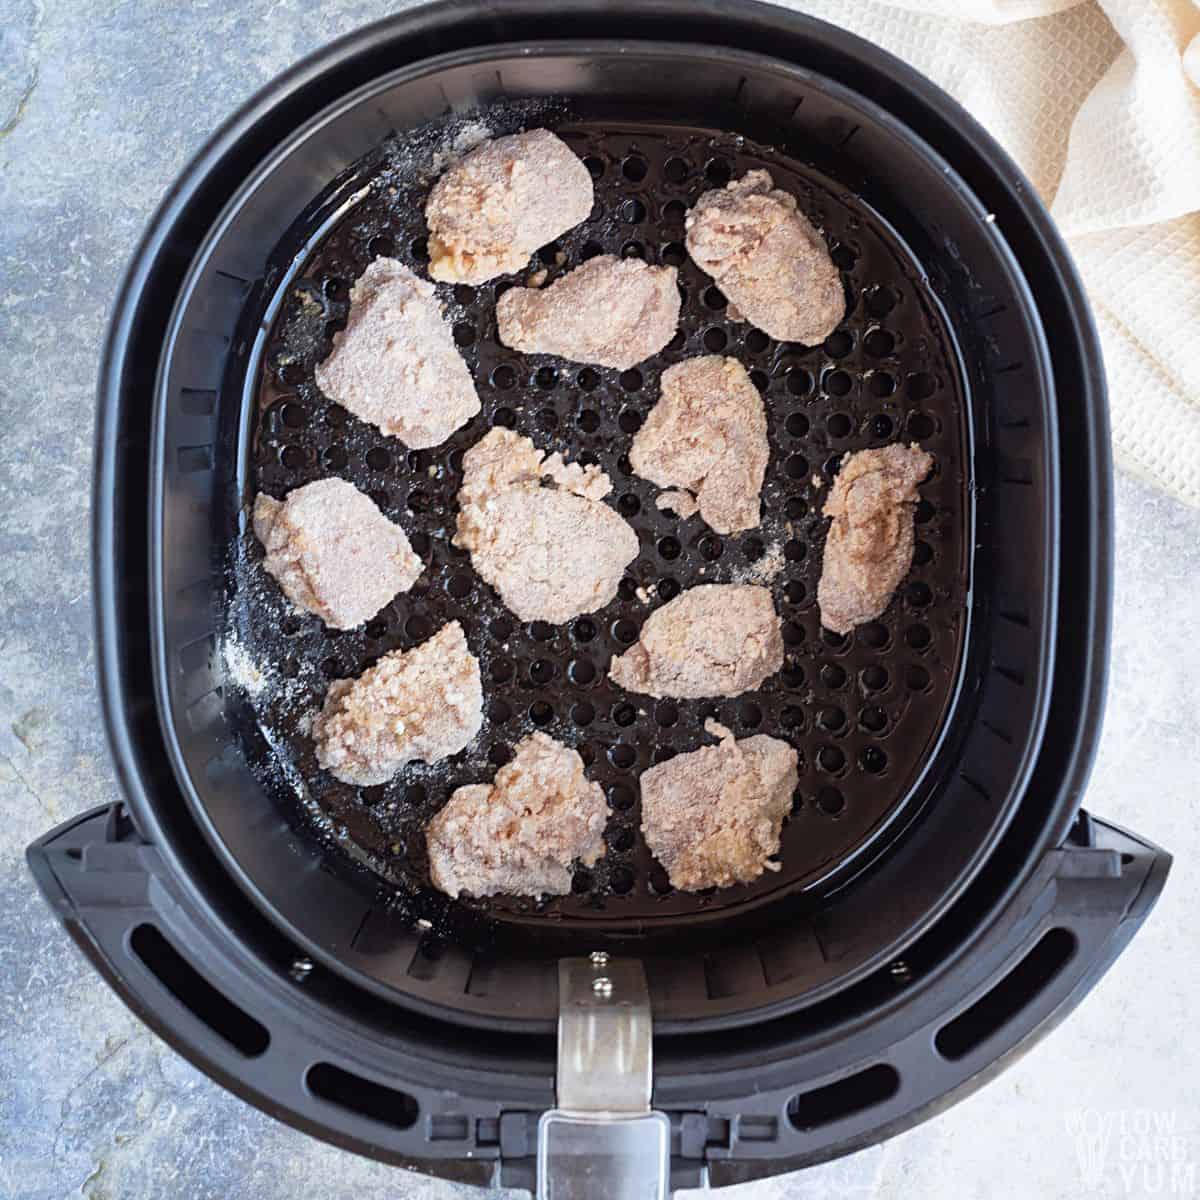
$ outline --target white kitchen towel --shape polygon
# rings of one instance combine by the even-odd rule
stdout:
[[[1200,505],[1200,0],[782,0],[787,6],[830,20],[892,51],[943,86],[1001,141],[1028,174],[1066,235],[1090,295],[1101,332],[1110,386],[1115,454],[1119,465],[1157,483],[1190,504]]]

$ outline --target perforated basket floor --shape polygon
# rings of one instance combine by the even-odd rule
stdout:
[[[590,219],[537,256],[550,279],[602,251],[678,266],[684,303],[678,335],[663,353],[625,373],[510,352],[495,336],[495,297],[530,272],[477,288],[438,286],[484,407],[477,418],[435,450],[413,452],[332,404],[317,390],[312,373],[346,319],[348,288],[375,255],[393,255],[419,270],[425,260],[423,206],[428,184],[406,182],[385,157],[372,157],[310,208],[284,245],[315,244],[279,293],[262,296],[263,313],[278,305],[256,389],[251,487],[278,496],[323,475],[341,475],[369,493],[405,531],[428,567],[416,585],[360,630],[340,634],[290,610],[261,567],[261,547],[247,536],[235,556],[231,627],[237,654],[250,664],[250,704],[271,751],[257,767],[282,800],[302,795],[306,826],[323,845],[372,869],[397,896],[442,911],[428,884],[422,827],[458,785],[489,779],[521,738],[537,727],[577,749],[609,798],[608,852],[592,871],[578,870],[570,897],[462,902],[497,920],[630,931],[748,906],[800,889],[819,897],[882,851],[926,797],[918,782],[952,696],[962,652],[967,554],[966,414],[948,329],[915,261],[871,210],[814,170],[733,135],[671,127],[606,127],[568,120],[552,123],[592,170],[597,202]],[[637,532],[642,547],[612,605],[563,626],[518,623],[452,544],[463,453],[493,425],[508,426],[574,461],[599,463],[614,481],[611,501]],[[712,741],[701,730],[711,715],[742,736],[763,732],[786,740],[800,752],[800,782],[775,871],[751,884],[699,895],[672,891],[639,834],[638,774],[648,766]],[[462,754],[433,767],[413,763],[386,786],[356,790],[318,769],[307,730],[330,679],[357,675],[386,651],[415,645],[451,618],[460,621],[484,672],[486,721],[478,740]],[[826,233],[847,289],[849,315],[822,347],[782,344],[728,316],[723,295],[685,255],[683,218],[699,193],[762,165]],[[657,488],[632,474],[625,454],[655,399],[663,367],[701,353],[730,353],[746,365],[767,406],[771,448],[761,529],[722,538],[696,517],[683,521],[655,507]],[[608,661],[635,640],[646,615],[690,585],[737,580],[767,583],[783,620],[786,666],[761,689],[726,701],[658,701],[624,692],[606,681]],[[899,440],[920,442],[936,459],[918,510],[915,565],[883,617],[844,638],[821,630],[815,598],[826,523],[819,512],[842,454]],[[366,192],[339,220],[332,215],[358,187]]]

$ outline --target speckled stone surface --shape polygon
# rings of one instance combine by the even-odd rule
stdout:
[[[87,529],[95,375],[104,324],[126,258],[162,191],[211,129],[242,99],[310,48],[402,5],[371,0],[246,0],[172,5],[75,0],[0,0],[0,1196],[9,1200],[162,1200],[293,1200],[297,1195],[370,1199],[483,1195],[363,1161],[281,1126],[230,1096],[159,1043],[120,1005],[51,919],[23,866],[24,845],[70,814],[117,797],[94,697]],[[1196,1023],[1200,741],[1196,732],[1200,701],[1200,518],[1140,483],[1118,481],[1117,608],[1113,683],[1103,746],[1087,802],[1095,810],[1173,849],[1178,859],[1166,895],[1146,928],[1076,1014],[1008,1072],[951,1112],[883,1146],[812,1171],[730,1191],[739,1200],[812,1197],[1050,1198],[1200,1195],[1200,1037]],[[1080,1109],[1109,1131],[1099,1163],[1077,1132]]]

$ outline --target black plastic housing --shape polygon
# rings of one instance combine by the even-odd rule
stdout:
[[[656,1038],[656,1105],[671,1113],[678,1134],[674,1184],[727,1183],[803,1166],[888,1136],[974,1088],[1073,1006],[1118,952],[1158,896],[1170,860],[1160,851],[1078,814],[1103,707],[1110,597],[1111,482],[1102,369],[1095,333],[1066,251],[1022,175],[969,116],[932,85],[877,48],[809,18],[759,4],[568,3],[560,5],[556,34],[584,40],[678,38],[679,25],[716,66],[743,50],[799,65],[872,100],[951,164],[969,210],[997,230],[1019,268],[1020,314],[1053,402],[1033,413],[996,406],[985,419],[1014,417],[1030,448],[976,464],[985,489],[1011,474],[1012,520],[997,530],[981,507],[979,530],[1002,554],[1023,555],[1028,534],[1072,582],[1066,611],[1050,563],[1020,609],[982,583],[976,601],[985,616],[1007,611],[1037,683],[1030,719],[1005,743],[965,710],[953,727],[961,743],[984,738],[983,757],[1012,754],[1001,790],[984,798],[967,854],[919,887],[904,844],[875,873],[899,872],[894,930],[877,908],[862,912],[849,888],[820,936],[845,939],[828,986],[717,997],[666,960],[660,989],[678,983],[684,999]],[[529,1185],[537,1113],[553,1102],[552,993],[540,993],[530,1012],[468,1011],[416,986],[398,989],[352,960],[345,924],[316,939],[285,916],[289,896],[261,893],[273,869],[221,855],[177,750],[170,696],[157,692],[153,661],[164,659],[158,570],[162,531],[150,433],[170,316],[214,222],[234,191],[305,121],[355,87],[407,62],[496,42],[535,42],[546,33],[541,5],[432,5],[360,32],[302,63],[243,109],[210,143],[166,200],[133,262],[112,326],[100,387],[95,504],[95,569],[102,696],[127,807],[70,822],[30,849],[35,876],[72,933],[133,1009],[218,1080],[282,1119],[361,1152],[477,1182]],[[315,859],[274,822],[242,853],[290,853],[296,892],[316,876]],[[974,698],[1006,733],[1014,701],[996,690]],[[1010,662],[1004,637],[985,642],[979,683]],[[947,772],[947,786],[963,788],[956,811],[980,802],[970,784]],[[210,597],[200,597],[195,619],[214,619]],[[221,375],[185,385],[215,394]],[[211,541],[203,524],[172,535]],[[1015,514],[1036,491],[1027,522]],[[1059,454],[1055,422],[1072,453]],[[394,953],[414,962],[417,943]],[[355,1077],[401,1094],[374,1092]]]

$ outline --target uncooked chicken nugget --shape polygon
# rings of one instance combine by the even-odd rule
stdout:
[[[471,375],[455,344],[432,285],[394,259],[376,258],[354,285],[350,294],[350,310],[345,330],[334,335],[332,353],[316,367],[315,378],[321,390],[344,408],[417,450],[439,445],[481,410]]]
[[[430,278],[474,285],[523,268],[535,251],[587,219],[593,204],[593,188],[588,169],[561,139],[543,128],[483,142],[448,169],[434,185],[425,208],[429,229]]]
[[[651,266],[638,259],[603,255],[590,259],[542,289],[514,287],[503,293],[496,305],[499,338],[506,345],[523,352],[551,354],[573,361],[626,370],[663,349],[676,333],[681,304],[675,267]]]
[[[521,620],[540,620],[556,624],[602,607],[613,599],[625,569],[638,553],[638,538],[630,526],[601,499],[611,491],[611,482],[598,466],[565,465],[560,454],[545,456],[530,439],[497,427],[465,454],[455,545],[468,550],[475,569]]]
[[[478,660],[471,653],[461,626],[456,620],[410,651],[392,650],[355,680],[338,680],[330,685],[321,713],[313,719],[313,733],[318,763],[343,782],[369,787],[387,782],[406,764],[417,759],[431,764],[462,750],[474,739],[482,724],[482,687]]]
[[[720,189],[703,193],[686,219],[686,244],[693,261],[715,279],[736,313],[777,340],[816,345],[833,332],[845,314],[845,295],[838,270],[820,233],[799,210],[794,197],[775,187],[769,171],[758,169]]]
[[[399,593],[408,591],[424,569],[402,529],[385,517],[371,499],[341,479],[328,477],[292,490],[282,502],[262,493],[256,497],[253,512],[253,530],[266,551],[264,568],[276,579],[287,598],[299,608],[317,615],[333,629],[351,629],[370,619]]]
[[[760,519],[760,493],[769,458],[766,417],[761,396],[742,365],[734,358],[706,355],[676,364],[662,372],[661,396],[634,439],[629,456],[635,472],[664,488],[682,488],[697,496],[700,515],[716,532],[725,534],[758,526]],[[686,516],[688,505],[667,501],[680,516]]]
[[[704,726],[721,744],[679,755],[644,772],[640,781],[643,832],[649,849],[663,865],[674,888],[691,891],[751,882],[767,870],[780,869],[770,858],[779,851],[781,828],[798,782],[797,752],[785,742],[763,734],[736,741],[731,732],[711,719]]]
[[[426,832],[432,883],[448,895],[559,895],[571,891],[571,865],[576,859],[591,867],[604,852],[603,832],[608,813],[602,788],[585,778],[583,761],[577,752],[538,731],[517,744],[514,759],[497,771],[493,783],[458,787],[444,808],[430,822]]]
[[[620,687],[656,697],[687,698],[734,696],[758,687],[783,665],[783,644],[780,623],[769,589],[757,585],[711,584],[690,588],[651,614],[642,627],[639,641],[610,665],[609,678]]]
[[[919,498],[918,487],[933,466],[933,457],[914,443],[846,453],[822,511],[833,520],[827,533],[817,597],[823,626],[837,633],[847,633],[856,626],[876,619],[885,611],[895,590],[911,566],[914,547],[914,507]]]

